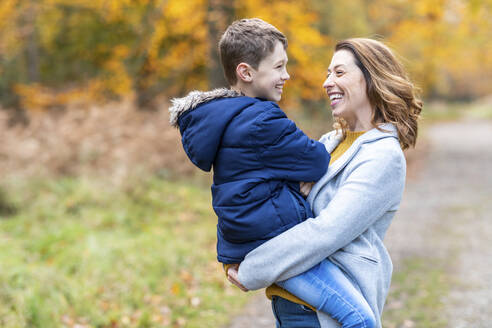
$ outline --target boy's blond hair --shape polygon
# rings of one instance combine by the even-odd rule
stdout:
[[[234,22],[226,29],[219,42],[219,52],[221,61],[226,79],[231,86],[237,84],[236,69],[237,65],[244,62],[250,65],[256,70],[260,62],[274,50],[277,41],[281,42],[285,50],[287,47],[287,39],[279,30],[272,25],[258,18],[252,18],[250,19],[242,19]]]

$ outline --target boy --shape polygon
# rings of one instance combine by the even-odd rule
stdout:
[[[287,40],[283,34],[271,25],[259,19],[244,19],[235,22],[228,27],[219,43],[220,57],[230,89],[218,89],[208,92],[191,92],[187,97],[172,100],[170,123],[180,129],[184,150],[192,162],[201,169],[207,171],[214,169],[212,192],[214,209],[218,217],[217,234],[217,246],[218,260],[226,265],[240,263],[248,252],[284,231],[314,215],[299,189],[299,181],[318,181],[327,170],[330,157],[323,144],[309,138],[287,117],[275,102],[281,99],[284,84],[290,77],[286,69],[288,59],[286,54]],[[278,284],[320,310],[328,313],[343,323],[344,318],[336,315],[330,305],[337,302],[328,302],[325,291],[314,285],[310,290],[302,274]],[[352,317],[367,312],[368,317],[374,316],[366,303]],[[331,279],[326,272],[315,267],[322,280]],[[337,282],[330,281],[330,288]]]

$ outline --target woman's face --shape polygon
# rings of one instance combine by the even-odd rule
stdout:
[[[338,51],[334,54],[328,70],[328,75],[323,85],[330,99],[331,107],[334,117],[342,117],[348,124],[350,129],[356,131],[369,129],[371,125],[372,113],[372,109],[366,91],[366,82],[362,72],[355,63],[355,59],[353,55],[350,51],[342,49]]]

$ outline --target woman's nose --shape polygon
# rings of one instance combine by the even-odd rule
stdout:
[[[329,75],[325,80],[323,84],[323,88],[327,89],[332,87],[334,86],[334,82],[333,81],[330,77]]]

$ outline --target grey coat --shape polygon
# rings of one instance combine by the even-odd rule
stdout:
[[[288,279],[309,269],[327,257],[339,266],[353,282],[355,287],[361,291],[374,312],[380,327],[383,308],[390,284],[392,272],[392,262],[383,242],[385,234],[399,206],[404,187],[406,172],[406,162],[397,137],[396,129],[391,123],[379,126],[386,131],[373,129],[360,136],[341,157],[330,165],[326,173],[313,187],[308,197],[309,202],[316,217],[306,220],[250,252],[241,264],[239,270],[239,279],[243,285],[252,290],[267,287],[277,281]],[[330,152],[340,143],[340,137],[332,131],[320,138]]]

